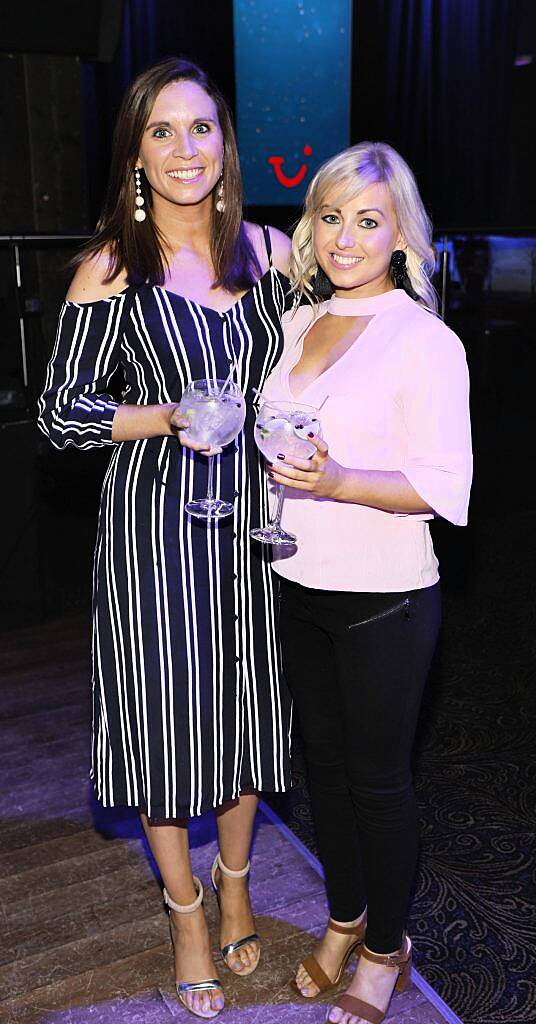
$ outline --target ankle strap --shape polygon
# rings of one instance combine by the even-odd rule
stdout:
[[[364,945],[360,955],[369,961],[386,966],[398,967],[408,962],[411,954],[411,940],[404,932],[402,944],[399,950],[391,954],[377,954],[372,952]]]
[[[361,938],[364,934],[365,928],[365,922],[364,920],[355,925],[344,926],[334,922],[330,919],[328,923],[328,929],[334,932],[345,935],[355,935]]]
[[[197,876],[193,876],[193,880],[194,886],[198,895],[195,901],[189,905],[181,905],[172,900],[164,887],[163,893],[164,901],[169,908],[179,913],[187,914],[196,911],[203,901],[204,895],[203,885]]]
[[[219,853],[217,853],[212,869],[213,876],[218,867],[224,875],[233,878],[243,878],[250,872],[250,861],[248,860],[246,865],[243,869],[237,870],[229,869],[223,862]]]

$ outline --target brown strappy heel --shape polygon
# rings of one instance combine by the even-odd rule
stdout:
[[[340,934],[355,935],[355,940],[350,946],[341,961],[335,978],[331,979],[322,968],[313,954],[308,955],[300,964],[306,971],[319,990],[314,996],[306,996],[299,987],[294,977],[292,985],[303,998],[312,1000],[336,987],[339,983],[350,960],[354,954],[359,957],[363,945],[366,928],[366,914],[363,919],[358,925],[345,927],[330,920],[328,924],[328,929]]]
[[[396,953],[383,955],[373,953],[363,946],[361,956],[365,959],[375,963],[398,968],[398,974],[393,991],[403,992],[409,988],[411,980],[412,946],[411,941],[408,936],[404,934],[401,947]],[[389,1006],[384,1011],[348,993],[344,993],[333,1004],[347,1013],[360,1017],[371,1024],[382,1024],[386,1016]]]

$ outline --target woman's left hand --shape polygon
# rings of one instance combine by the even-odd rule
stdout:
[[[316,453],[309,459],[300,459],[288,457],[278,459],[273,463],[267,463],[268,476],[277,483],[305,491],[315,496],[335,499],[339,496],[346,470],[330,456],[328,446],[324,440],[316,436],[308,439],[317,449]]]

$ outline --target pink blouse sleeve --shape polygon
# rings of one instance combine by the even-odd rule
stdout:
[[[428,325],[424,323],[418,325],[413,338],[412,352],[405,379],[403,398],[403,409],[407,432],[406,460],[401,469],[418,494],[428,503],[435,513],[456,525],[466,525],[472,472],[472,457],[469,406],[469,378],[464,348],[455,334],[438,320]]]

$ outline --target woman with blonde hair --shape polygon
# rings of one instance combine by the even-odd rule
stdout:
[[[436,299],[430,279],[434,263],[430,226],[411,171],[399,154],[386,144],[364,142],[327,161],[312,180],[293,242],[290,279],[300,304],[285,318],[285,352],[263,391],[268,398],[307,403],[321,410],[322,437],[311,437],[317,451],[309,461],[282,457],[267,468],[271,479],[285,486],[283,527],[299,536],[296,548],[273,560],[281,583],[280,623],[284,668],[300,720],[319,850],[325,874],[331,916],[322,940],[299,967],[295,982],[306,999],[337,986],[352,954],[360,958],[348,990],[330,1010],[328,1020],[345,1024],[379,1023],[385,1017],[393,991],[409,985],[412,943],[403,929],[418,849],[417,811],[409,759],[423,690],[441,621],[438,570],[427,521],[438,515],[458,525],[466,524],[471,472],[471,454],[467,367],[462,344],[435,313]]]

